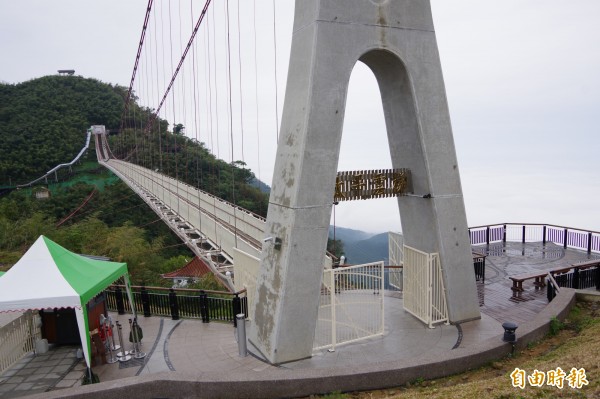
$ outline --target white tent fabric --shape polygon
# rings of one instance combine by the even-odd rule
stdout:
[[[31,309],[58,308],[81,306],[79,294],[71,287],[62,275],[58,268],[54,267],[54,262],[48,248],[43,240],[38,239],[27,252],[2,278],[0,285],[0,311],[18,311],[22,312]],[[28,267],[21,267],[29,264],[36,265],[35,269]],[[53,267],[38,267],[42,265],[48,265]]]
[[[0,278],[0,312],[23,312],[30,309],[74,308],[83,348],[84,356],[89,369],[90,365],[90,341],[86,308],[87,301],[100,292],[120,276],[125,276],[128,296],[131,304],[131,294],[127,272],[126,264],[93,260],[74,254],[41,235],[17,263]]]

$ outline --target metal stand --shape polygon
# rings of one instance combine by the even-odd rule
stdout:
[[[110,339],[108,335],[109,333],[108,319],[103,324],[101,324],[101,328],[103,328],[105,337],[106,337],[106,342],[105,346],[108,351],[109,355],[109,359],[108,357],[107,362],[109,364],[113,364],[117,362],[118,360],[114,355]]]
[[[121,345],[115,345],[114,338],[114,333],[113,328],[114,326],[112,322],[112,317],[110,316],[106,319],[107,321],[107,326],[109,333],[108,337],[110,338],[111,349],[114,351],[117,351],[121,349]]]
[[[126,362],[130,360],[131,360],[131,356],[130,356],[128,351],[122,349],[121,352],[117,352],[118,361],[122,362]],[[121,324],[117,321],[116,323],[118,331],[119,341],[121,348],[123,348],[122,328]]]
[[[136,348],[135,342],[133,338],[133,331],[132,318],[128,319],[130,327],[130,330],[129,341],[132,342],[132,348],[129,352],[131,355],[135,355],[137,351]]]

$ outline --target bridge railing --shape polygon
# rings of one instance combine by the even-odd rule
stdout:
[[[242,313],[248,316],[247,301],[245,290],[233,293],[222,291],[199,290],[189,289],[179,289],[156,287],[132,286],[132,300],[137,313],[146,317],[157,316],[170,317],[174,320],[181,318],[195,318],[207,323],[211,321],[230,322],[235,323],[235,315]],[[118,312],[119,314],[132,313],[131,306],[124,291],[125,287],[121,285],[114,285],[105,291],[107,306],[109,310]]]
[[[579,229],[568,227],[544,224],[503,223],[499,224],[479,226],[469,228],[469,232],[471,245],[477,245],[497,243],[516,242],[542,242],[545,244],[549,242],[568,248],[587,251],[589,253],[600,253],[600,232]]]
[[[179,194],[185,201],[192,205],[197,205],[203,209],[211,211],[213,216],[232,226],[240,222],[252,237],[259,236],[261,238],[264,228],[265,219],[262,217],[236,205],[190,185],[179,181],[171,177],[142,167],[131,163],[125,163],[121,161],[111,160],[111,165],[119,165],[123,167],[122,172],[139,183],[143,183],[150,188],[157,188],[170,192]],[[179,199],[175,198],[174,201],[167,204],[176,210],[180,204]],[[190,217],[184,213],[180,215],[186,219]]]

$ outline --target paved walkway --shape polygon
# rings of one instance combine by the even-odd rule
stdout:
[[[68,388],[81,385],[83,372],[86,368],[85,363],[76,357],[77,348],[69,346],[55,347],[45,354],[35,355],[31,353],[20,360],[12,367],[0,375],[0,398],[12,398],[59,389]]]
[[[383,336],[352,344],[337,347],[334,353],[326,350],[315,352],[312,358],[279,366],[282,369],[316,369],[368,364],[391,360],[407,360],[428,354],[461,350],[492,337],[502,338],[501,321],[526,321],[546,306],[545,290],[535,290],[532,284],[525,286],[524,301],[512,302],[511,283],[507,276],[538,270],[547,270],[574,263],[589,258],[584,252],[568,250],[552,245],[510,243],[504,246],[481,247],[487,252],[486,281],[479,285],[482,302],[482,319],[455,326],[441,324],[432,330],[403,310],[401,295],[386,295],[385,300],[385,331]],[[133,359],[128,362],[94,366],[94,371],[103,382],[129,377],[168,371],[217,372],[229,372],[241,371],[262,373],[276,368],[252,356],[239,357],[233,325],[213,322],[205,324],[198,320],[174,320],[159,317],[139,318],[144,334],[142,349],[147,355],[144,359]],[[27,357],[0,376],[0,397],[9,398],[72,386],[78,384],[85,369],[84,364],[75,360],[75,349],[58,347],[45,355]],[[119,320],[124,327],[125,348],[130,349],[131,345],[128,341],[130,315],[112,315],[114,320]]]
[[[271,368],[276,368],[252,356],[240,357],[235,337],[235,329],[231,324],[217,323],[204,324],[200,321],[190,319],[175,321],[167,318],[153,317],[145,318],[140,319],[144,334],[142,350],[148,354],[145,359],[93,367],[102,382],[138,375],[168,371],[213,371],[234,372],[241,369],[263,372]],[[405,359],[439,351],[451,351],[494,336],[501,337],[503,330],[499,322],[484,314],[482,319],[457,326],[440,324],[432,330],[403,310],[402,299],[397,296],[386,296],[385,316],[387,321],[384,336],[353,344],[338,346],[334,352],[324,350],[315,352],[312,358],[279,366],[288,369],[311,368],[323,368],[380,362],[387,360]],[[128,323],[128,315],[121,316],[113,314],[113,319],[118,320],[123,324]],[[124,347],[130,348],[128,341]]]

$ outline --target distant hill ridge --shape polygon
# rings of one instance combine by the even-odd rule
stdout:
[[[389,246],[388,241],[388,232],[375,234],[357,230],[335,226],[335,239],[343,241],[345,255],[349,264],[359,264],[380,261],[384,261],[387,265],[388,259],[388,251]],[[333,238],[333,226],[329,226],[329,238]]]

